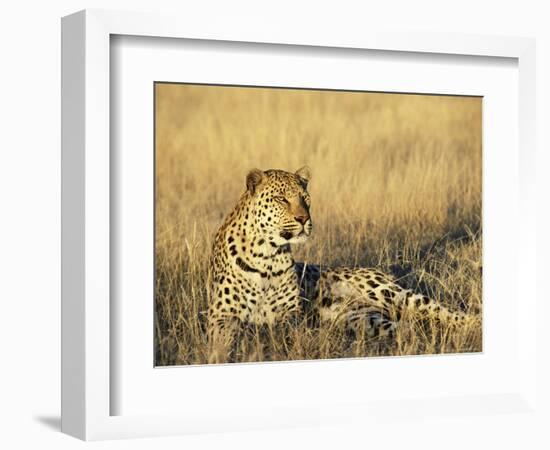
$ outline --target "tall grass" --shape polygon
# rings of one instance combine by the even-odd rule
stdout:
[[[376,266],[399,277],[400,284],[426,294],[446,304],[476,314],[481,313],[481,100],[477,98],[409,95],[156,84],[156,364],[161,365],[206,363],[206,339],[202,317],[207,305],[209,278],[208,258],[215,232],[244,189],[246,173],[252,168],[294,170],[307,163],[314,173],[309,189],[312,199],[313,235],[306,244],[294,248],[296,259],[327,265]],[[278,337],[244,339],[237,360],[272,360],[481,351],[481,322],[456,330],[410,317],[399,329],[395,343],[359,340],[350,342],[343,333],[334,330],[297,327],[289,348],[278,348]]]

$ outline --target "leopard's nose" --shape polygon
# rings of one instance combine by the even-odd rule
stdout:
[[[299,216],[295,216],[295,220],[303,225],[309,220],[309,216],[307,215],[297,215]]]

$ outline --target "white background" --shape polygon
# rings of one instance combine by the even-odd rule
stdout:
[[[0,448],[79,448],[86,445],[59,433],[60,275],[59,265],[60,141],[60,16],[88,7],[142,10],[176,10],[206,18],[213,14],[224,15],[238,26],[235,16],[246,14],[252,21],[257,14],[277,23],[312,26],[368,28],[370,24],[401,30],[452,31],[537,37],[538,76],[539,214],[539,254],[538,269],[541,281],[547,278],[543,257],[549,251],[548,238],[541,232],[548,229],[549,179],[542,171],[550,169],[548,125],[550,121],[550,47],[549,15],[542,1],[464,1],[459,2],[421,1],[329,2],[275,2],[262,6],[257,2],[223,2],[147,1],[73,1],[52,2],[24,1],[3,6],[0,21],[1,156],[0,173],[2,208],[0,241],[1,263],[0,280],[2,363],[0,390],[1,409]],[[528,418],[515,416],[481,417],[475,421],[459,418],[439,418],[426,422],[405,419],[399,430],[380,427],[380,435],[387,437],[387,446],[425,447],[422,434],[440,434],[439,447],[544,448],[536,429],[544,424],[527,423]],[[276,448],[280,447],[329,448],[350,446],[355,443],[368,448],[371,438],[362,434],[360,428],[333,427],[159,439],[87,444],[103,448],[163,448]],[[490,422],[501,422],[501,433],[489,435],[482,433]],[[546,378],[550,380],[547,361],[541,360]],[[541,338],[548,343],[548,330],[540,329]],[[549,355],[548,347],[540,347],[538,353]],[[548,389],[543,392],[548,405]],[[546,306],[538,314],[549,311]]]

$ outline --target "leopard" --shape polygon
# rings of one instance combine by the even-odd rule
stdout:
[[[207,319],[208,341],[208,359],[210,363],[231,362],[236,336],[245,326],[273,327],[299,320],[306,314],[317,319],[314,323],[325,323],[356,333],[364,333],[369,337],[393,337],[404,312],[413,311],[456,325],[468,320],[467,312],[453,310],[427,296],[401,286],[394,277],[375,268],[357,267],[333,267],[294,261],[292,246],[305,243],[312,234],[313,224],[310,212],[311,200],[308,188],[311,178],[311,169],[306,165],[293,173],[278,169],[251,169],[246,176],[246,188],[233,210],[229,213],[216,233],[211,254],[211,281]]]

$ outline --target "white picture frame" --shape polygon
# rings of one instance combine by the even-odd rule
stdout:
[[[112,351],[110,337],[114,331],[110,316],[110,268],[111,246],[110,181],[114,175],[110,171],[111,126],[110,121],[110,45],[112,35],[173,38],[212,41],[295,45],[302,48],[323,47],[338,49],[362,49],[420,54],[439,54],[510,58],[517,60],[519,81],[519,182],[517,191],[519,216],[517,266],[517,279],[525,278],[535,263],[535,211],[533,189],[530,174],[534,172],[535,126],[535,45],[533,39],[465,35],[404,33],[356,30],[335,34],[312,27],[301,29],[281,29],[257,22],[237,29],[227,22],[198,23],[189,17],[176,17],[168,15],[88,10],[65,17],[62,22],[62,271],[62,430],[66,433],[87,440],[253,429],[297,425],[325,424],[335,420],[356,423],[371,420],[376,413],[369,404],[344,402],[340,405],[307,404],[300,408],[277,405],[278,411],[266,425],[266,414],[250,414],[236,408],[228,421],[223,414],[189,413],[112,415],[111,397],[115,388],[111,378]],[[517,317],[519,359],[521,363],[515,389],[483,399],[479,395],[468,398],[425,399],[427,403],[408,403],[407,410],[412,414],[431,403],[441,409],[462,414],[493,414],[505,409],[520,413],[536,411],[536,330],[528,315],[519,311]],[[537,308],[534,285],[525,291],[521,301],[525,310]]]

